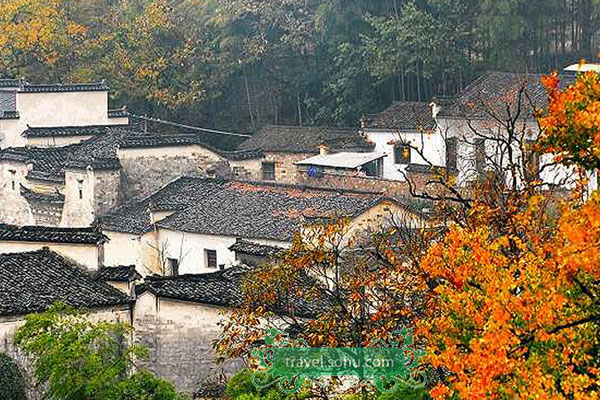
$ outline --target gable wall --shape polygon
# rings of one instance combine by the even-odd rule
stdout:
[[[60,226],[63,227],[84,227],[91,226],[96,216],[96,203],[94,170],[88,169],[69,169],[65,171],[65,187],[64,191],[65,199]],[[79,193],[80,188],[82,192],[82,198],[80,198]]]
[[[201,175],[206,176],[211,168],[219,168],[219,164],[223,162],[223,158],[214,152],[199,146],[181,146],[177,147],[124,148],[119,150],[118,154],[122,167],[122,187],[121,202],[149,195],[161,188],[181,175]]]
[[[216,355],[211,342],[221,336],[221,327],[217,324],[227,318],[222,313],[227,309],[219,307],[188,302],[157,298],[147,291],[137,299],[134,314],[135,339],[137,343],[146,346],[150,352],[150,359],[140,361],[140,366],[148,368],[162,377],[172,380],[178,389],[190,393],[197,392],[203,382],[215,382],[224,374],[230,376],[242,366],[240,362],[229,361],[221,365],[216,363]]]
[[[6,354],[12,358],[24,369],[28,382],[33,382],[33,372],[31,366],[28,362],[26,357],[14,344],[13,340],[15,332],[25,323],[24,315],[16,316],[0,316],[0,351]],[[131,310],[126,306],[116,306],[96,309],[91,312],[90,317],[92,321],[105,321],[131,323]],[[41,388],[33,387],[29,387],[28,400],[40,400],[45,399]]]
[[[25,137],[21,136],[28,126],[39,127],[98,125],[109,125],[108,110],[108,91],[91,91],[89,92],[65,92],[31,93],[17,92],[16,103],[16,109],[21,117],[10,124],[3,124],[2,129],[6,139],[1,143],[2,147],[24,146],[27,142]]]
[[[83,141],[92,138],[91,134],[86,136],[64,136],[42,137],[27,137],[26,142],[27,146],[40,147],[61,147],[82,142]]]
[[[25,185],[26,181],[25,178],[28,172],[26,165],[22,163],[5,161],[0,163],[0,222],[9,224],[22,225],[33,225],[36,223],[30,205],[21,194],[20,187],[21,184]]]
[[[108,237],[108,241],[104,245],[104,265],[116,267],[117,266],[136,265],[136,270],[141,273],[140,244],[140,235],[108,231],[102,231],[103,234]]]

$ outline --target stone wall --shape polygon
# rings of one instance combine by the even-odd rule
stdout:
[[[405,197],[410,196],[410,191],[409,184],[405,181],[400,181],[371,177],[349,176],[344,174],[324,173],[321,177],[315,178],[311,177],[305,172],[298,171],[296,183],[320,187],[377,192],[383,193],[387,196],[394,197]],[[427,185],[428,182],[436,178],[434,174],[428,171],[409,171],[406,175],[418,194],[423,191],[426,186],[429,193],[433,194],[442,192],[444,189],[440,184],[431,185]]]
[[[94,172],[94,186],[95,208],[95,213],[97,216],[101,216],[115,208],[118,204],[121,187],[120,188],[121,180],[121,170],[98,170]]]
[[[275,181],[285,183],[297,183],[297,173],[298,169],[295,163],[316,155],[311,153],[295,153],[273,152],[268,152],[264,157],[237,161],[229,161],[229,167],[233,178],[238,179],[258,181],[263,180],[262,171],[262,162],[271,162],[275,163]]]
[[[125,202],[131,199],[143,197],[153,193],[175,179],[183,175],[196,175],[207,176],[218,175],[223,163],[223,158],[216,153],[199,146],[189,146],[185,147],[137,148],[119,149],[119,156],[122,167],[121,182],[121,202]]]
[[[35,221],[35,225],[46,226],[59,226],[61,218],[64,202],[53,202],[41,201],[29,200],[28,202],[31,208]]]
[[[211,343],[220,336],[221,332],[218,322],[225,318],[222,314],[224,309],[207,305],[157,298],[147,291],[137,299],[134,315],[135,339],[137,343],[146,346],[150,353],[150,358],[142,362],[141,366],[146,367],[162,377],[172,380],[178,389],[190,393],[196,393],[203,383],[220,381],[225,376],[230,376],[240,367],[240,363],[230,362],[221,365],[216,363],[216,355]]]

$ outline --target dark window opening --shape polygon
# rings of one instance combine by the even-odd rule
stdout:
[[[381,177],[382,175],[382,164],[380,159],[378,159],[366,164],[361,167],[361,171],[364,171],[365,175],[371,177]]]
[[[208,268],[215,269],[217,268],[217,254],[216,250],[205,250],[206,263],[206,267]]]
[[[79,189],[79,199],[83,199],[83,190],[81,189]]]
[[[486,164],[485,139],[481,138],[475,139],[475,168],[477,172],[483,172],[485,168]]]
[[[13,191],[16,190],[16,183],[13,179],[12,184],[12,189]]]
[[[263,162],[261,166],[262,174],[262,178],[263,180],[267,180],[274,181],[275,179],[275,163],[273,162]]]
[[[447,138],[446,141],[446,169],[457,170],[457,138]]]
[[[525,152],[524,158],[525,158],[525,168],[528,175],[527,179],[539,179],[540,161],[540,155],[536,152],[531,149],[527,149],[529,150]],[[528,141],[529,147],[532,147],[534,142],[533,140]]]
[[[169,272],[171,276],[178,276],[179,274],[179,262],[177,259],[171,258],[167,258],[168,274]]]
[[[410,164],[411,158],[411,150],[410,146],[401,144],[399,144],[394,147],[394,162],[397,164]]]

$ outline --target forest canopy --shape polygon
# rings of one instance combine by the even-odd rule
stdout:
[[[596,0],[384,0],[14,0],[0,0],[0,77],[24,77],[33,82],[71,82],[107,79],[111,85],[112,105],[127,105],[132,111],[204,126],[249,131],[268,123],[300,125],[323,124],[353,126],[363,114],[382,110],[394,100],[428,101],[434,96],[453,95],[485,70],[547,73],[583,58],[596,58],[599,4]]]

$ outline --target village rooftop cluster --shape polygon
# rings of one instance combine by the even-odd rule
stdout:
[[[396,102],[378,114],[365,116],[348,128],[267,125],[235,148],[222,150],[209,145],[200,132],[162,130],[158,124],[149,128],[124,108],[108,109],[109,85],[107,81],[84,84],[35,84],[23,79],[0,81],[0,351],[17,354],[11,339],[27,314],[47,310],[55,301],[91,310],[96,318],[131,323],[135,329],[135,340],[148,346],[151,356],[144,364],[161,376],[171,379],[179,390],[193,392],[199,381],[224,371],[231,374],[238,366],[233,362],[218,365],[211,342],[218,337],[223,310],[235,307],[242,301],[241,278],[291,245],[295,235],[304,235],[313,227],[341,216],[349,217],[351,230],[358,232],[399,220],[413,228],[429,226],[430,201],[442,188],[428,186],[437,174],[452,174],[459,189],[469,188],[481,176],[496,153],[493,142],[482,140],[472,132],[497,129],[492,114],[511,112],[506,100],[525,84],[535,107],[544,107],[548,96],[537,75],[496,72],[482,75],[457,96],[428,103]],[[547,186],[568,185],[568,169],[558,167],[544,169],[539,178]],[[538,133],[532,110],[527,110],[521,117],[532,140]],[[299,310],[309,316],[317,305],[299,301]],[[596,174],[590,171],[589,188],[597,187]],[[412,195],[415,191],[428,194],[418,201]],[[562,81],[568,84],[574,76],[565,74]]]

